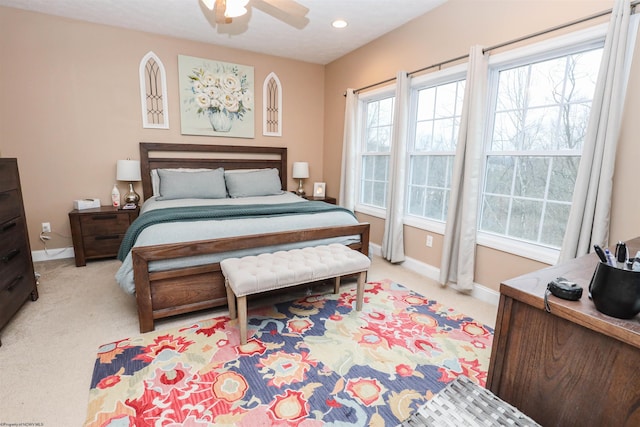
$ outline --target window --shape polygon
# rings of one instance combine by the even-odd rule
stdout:
[[[408,145],[409,170],[406,211],[408,215],[442,222],[446,220],[452,173],[464,95],[465,79],[422,88],[415,91],[413,99],[415,110],[413,136]]]
[[[360,169],[359,204],[375,208],[386,209],[387,191],[389,179],[389,166],[392,135],[394,104],[394,96],[389,96],[382,98],[364,100],[364,126],[362,143],[360,151]]]
[[[513,65],[492,70],[497,85],[493,95],[491,117],[492,123],[485,150],[485,169],[479,228],[485,232],[555,249],[561,246],[568,218],[577,171],[587,127],[602,51],[600,47],[581,50]]]

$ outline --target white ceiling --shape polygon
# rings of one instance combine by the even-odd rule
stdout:
[[[213,16],[206,17],[199,0],[0,0],[0,5],[109,25],[203,42],[321,64],[326,64],[427,12],[447,0],[298,0],[299,3],[309,8],[309,23],[302,29],[298,29],[266,13],[257,7],[251,7],[248,14],[227,25],[212,25]],[[331,21],[341,17],[350,23],[346,28],[339,30],[331,27]],[[261,0],[251,0],[250,4]]]

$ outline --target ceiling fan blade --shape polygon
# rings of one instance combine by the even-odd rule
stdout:
[[[296,17],[305,17],[309,10],[308,8],[298,3],[294,0],[262,0],[262,2],[289,15]]]
[[[252,6],[272,16],[277,19],[298,29],[302,29],[309,23],[309,19],[305,15],[308,13],[309,9],[299,4],[292,0],[252,0],[251,2]]]
[[[225,16],[226,6],[226,0],[215,0],[215,20],[217,24],[228,24],[232,22],[232,19]]]

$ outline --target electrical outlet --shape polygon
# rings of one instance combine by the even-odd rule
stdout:
[[[49,222],[43,222],[42,225],[42,232],[44,233],[51,232],[51,226]]]
[[[427,235],[426,240],[426,246],[428,247],[432,247],[433,245],[433,236],[431,235]]]

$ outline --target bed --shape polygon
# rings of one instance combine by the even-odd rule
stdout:
[[[353,214],[339,207],[320,202],[308,202],[287,191],[287,149],[278,147],[265,147],[142,142],[139,147],[144,201],[139,218],[133,223],[124,239],[119,256],[124,261],[116,275],[116,280],[125,291],[135,294],[141,332],[153,331],[155,320],[185,313],[227,305],[227,296],[219,263],[223,258],[335,242],[339,242],[368,255],[369,237],[369,224],[359,223]],[[241,182],[244,186],[233,189],[235,196],[202,200],[190,196],[182,198],[181,189],[170,200],[161,200],[158,181],[160,173],[165,184],[175,177],[193,182],[195,174],[187,176],[181,172],[201,172],[207,176],[223,167],[228,193],[233,182]],[[262,177],[270,170],[279,178],[280,191],[273,194],[252,194],[252,187],[246,187],[247,177]],[[253,186],[275,185],[273,175]],[[168,184],[163,187],[162,196],[169,194]],[[191,188],[195,185],[183,185],[179,188]],[[179,221],[168,214],[180,216]]]

